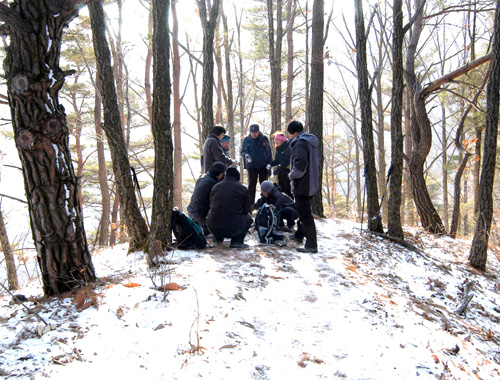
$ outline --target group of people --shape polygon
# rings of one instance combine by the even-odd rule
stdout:
[[[231,238],[230,248],[245,248],[249,246],[243,242],[253,222],[251,212],[258,209],[265,203],[273,204],[279,212],[281,230],[292,232],[298,217],[297,229],[289,238],[305,245],[296,249],[301,252],[317,253],[317,237],[315,224],[311,209],[311,199],[319,187],[319,142],[316,136],[304,131],[302,123],[293,120],[287,128],[290,140],[283,134],[276,134],[275,139],[276,154],[273,160],[269,139],[260,132],[259,124],[251,124],[249,135],[243,140],[241,152],[248,175],[248,188],[240,182],[240,173],[236,167],[239,163],[230,157],[228,151],[230,139],[222,126],[215,126],[204,143],[202,164],[206,172],[197,181],[187,210],[190,217],[202,227],[205,235],[213,235],[212,247],[218,246],[226,238]],[[279,184],[274,184],[268,180],[269,172],[273,166]],[[255,202],[257,179],[260,183],[261,197]]]

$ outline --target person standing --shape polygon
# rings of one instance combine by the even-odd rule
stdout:
[[[224,177],[224,173],[226,169],[223,163],[216,161],[212,165],[209,171],[201,176],[197,181],[187,209],[189,217],[199,224],[202,228],[204,234],[206,237],[209,233],[206,223],[206,218],[210,209],[210,194],[213,187]]]
[[[229,149],[229,147],[231,139],[228,135],[224,135],[220,141],[222,147],[225,155],[230,158]]]
[[[257,180],[258,178],[260,184],[268,178],[268,172],[267,165],[271,163],[272,155],[268,138],[259,131],[259,124],[252,124],[250,127],[250,134],[243,140],[241,154],[244,159],[244,168],[247,169],[249,183],[248,188],[250,194],[250,198],[252,203],[255,201],[255,197]]]
[[[274,160],[268,165],[269,170],[272,167],[276,166],[273,173],[275,175],[278,177],[278,184],[283,192],[292,198],[293,196],[291,191],[291,187],[290,180],[288,176],[290,172],[290,148],[286,136],[280,133],[275,135],[275,147],[276,151]]]
[[[303,124],[298,121],[292,121],[287,128],[287,132],[289,133],[291,150],[290,171],[289,177],[291,181],[292,192],[295,198],[296,207],[299,213],[299,217],[298,228],[294,234],[289,238],[301,243],[306,239],[304,247],[297,247],[296,250],[300,252],[313,253],[317,253],[317,234],[314,219],[311,208],[311,197],[318,191],[319,185],[319,141],[316,136],[304,131]]]
[[[240,183],[240,172],[235,168],[230,167],[226,171],[226,177],[212,188],[210,199],[210,210],[206,219],[208,229],[214,236],[212,246],[213,248],[223,243],[224,238],[231,238],[230,248],[248,248],[248,244],[244,244],[244,238],[248,231],[253,221],[250,213],[251,204],[249,194],[247,187]]]
[[[224,136],[226,132],[225,128],[221,126],[215,126],[211,131],[210,135],[206,138],[203,149],[203,154],[202,167],[205,173],[209,171],[213,163],[217,161],[221,162],[228,167],[237,165],[237,161],[230,158],[225,155],[222,147],[220,141]]]

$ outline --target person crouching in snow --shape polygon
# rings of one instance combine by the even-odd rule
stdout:
[[[240,183],[240,172],[235,168],[230,167],[226,171],[226,177],[212,188],[210,199],[210,210],[206,219],[208,229],[214,236],[211,247],[215,247],[221,244],[225,238],[231,238],[230,248],[248,248],[248,244],[244,244],[244,238],[253,222],[251,215],[249,214],[251,206],[250,197],[247,187]]]
[[[279,224],[282,231],[292,232],[296,220],[299,216],[299,214],[292,199],[287,194],[283,193],[278,185],[267,180],[261,183],[261,197],[252,207],[253,210],[259,210],[265,203],[274,205],[278,211],[280,218]],[[287,228],[284,227],[284,220],[287,224]]]

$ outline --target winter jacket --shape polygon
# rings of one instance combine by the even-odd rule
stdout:
[[[223,149],[218,138],[214,134],[210,134],[205,141],[203,149],[203,159],[204,163],[203,167],[206,173],[209,171],[213,163],[217,161],[221,162],[228,167],[232,165],[232,160],[224,154]]]
[[[280,146],[276,149],[275,159],[269,164],[273,167],[276,166],[278,167],[274,170],[274,174],[277,175],[281,172],[285,171],[288,175],[290,164],[290,151],[289,142],[286,141]]]
[[[206,220],[208,229],[229,229],[233,227],[236,232],[243,228],[245,216],[250,212],[251,204],[249,193],[247,187],[242,184],[234,177],[226,177],[212,188],[210,199],[210,210]]]
[[[201,176],[197,181],[187,210],[190,217],[197,216],[206,217],[210,209],[210,195],[211,191],[214,186],[218,182],[215,176],[210,172]]]
[[[249,134],[243,141],[242,145],[241,154],[244,158],[248,154],[251,158],[251,163],[245,158],[245,169],[260,169],[264,168],[271,162],[272,156],[271,150],[268,138],[259,131],[259,135],[255,139]]]
[[[261,194],[261,198],[252,206],[252,209],[256,210],[260,208],[265,203],[274,205],[278,211],[285,207],[295,207],[294,201],[286,194],[282,193],[278,185],[274,184],[273,188],[270,194],[266,197]]]
[[[320,162],[319,153],[319,141],[315,135],[303,131],[290,142],[291,152],[291,158],[290,162],[291,166],[290,177],[292,181],[292,194],[297,195],[313,196],[319,188],[319,166]]]

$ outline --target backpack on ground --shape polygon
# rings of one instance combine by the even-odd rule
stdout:
[[[183,249],[202,249],[206,247],[207,243],[202,230],[201,226],[175,207],[172,213],[172,219],[171,221],[172,231],[175,237],[174,246]]]
[[[274,205],[264,203],[258,211],[255,218],[255,226],[260,243],[275,244],[282,246],[286,246],[287,242],[285,236],[278,234],[280,217],[278,211]]]

